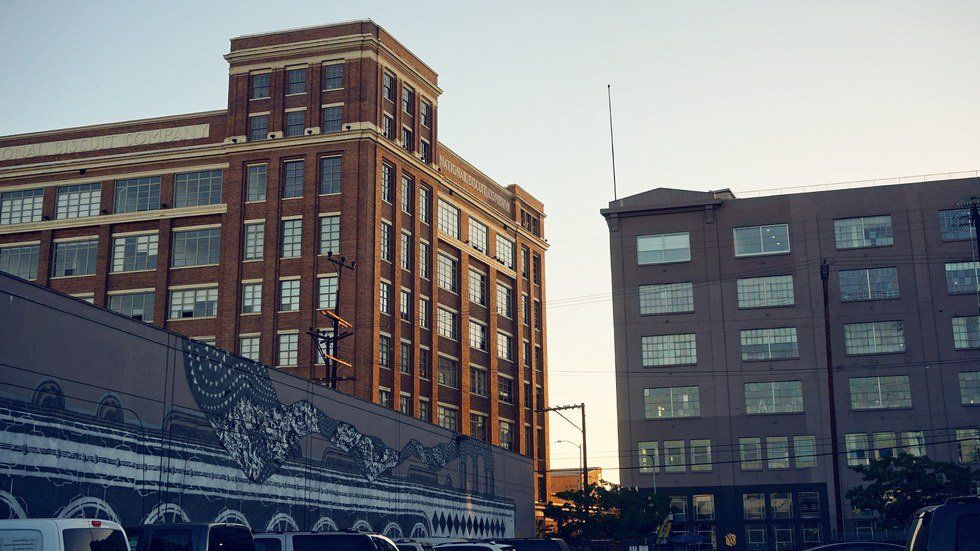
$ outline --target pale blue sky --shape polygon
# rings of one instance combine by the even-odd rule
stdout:
[[[0,135],[222,108],[226,102],[228,38],[242,34],[368,17],[385,27],[440,74],[440,138],[501,183],[519,183],[544,201],[550,214],[545,225],[552,247],[548,260],[551,402],[587,402],[592,464],[616,468],[612,333],[606,226],[597,212],[611,197],[605,84],[613,83],[620,195],[627,195],[658,186],[745,190],[980,168],[980,3],[970,2],[553,2],[54,2],[2,0],[0,6]],[[578,465],[577,450],[562,443],[553,448],[554,467]],[[552,439],[579,440],[560,418],[554,418]],[[560,299],[595,296],[574,307]]]

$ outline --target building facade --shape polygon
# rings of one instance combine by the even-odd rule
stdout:
[[[851,508],[842,495],[860,480],[851,467],[901,452],[977,466],[980,435],[980,329],[977,249],[967,209],[954,207],[960,199],[977,193],[976,178],[738,199],[730,191],[700,192],[660,188],[612,202],[602,213],[609,225],[613,284],[619,433],[623,485],[653,488],[674,498],[674,531],[700,533],[722,548],[732,541],[743,549],[794,549],[846,537],[879,538],[873,517]]]
[[[353,324],[352,335],[340,340],[338,356],[354,365],[340,370],[339,390],[535,458],[536,488],[545,495],[547,425],[541,408],[547,395],[544,272],[543,204],[517,185],[502,187],[438,141],[438,74],[371,20],[346,23],[232,38],[227,108],[223,110],[37,133],[0,137],[0,270],[321,383],[328,375],[308,329],[331,327],[319,310],[332,307]],[[348,271],[330,260],[341,257],[355,268]]]

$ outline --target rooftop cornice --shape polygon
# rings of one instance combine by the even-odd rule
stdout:
[[[57,129],[48,130],[0,136],[0,142],[10,139],[16,139],[36,137],[45,137],[62,135],[77,132],[105,129],[135,125],[140,124],[151,124],[156,123],[222,115],[227,114],[227,109],[214,110],[175,115],[170,115],[140,119],[134,119],[123,121]]]

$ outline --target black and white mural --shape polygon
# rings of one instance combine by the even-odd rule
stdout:
[[[131,524],[180,521],[237,521],[257,530],[366,529],[394,536],[497,537],[532,534],[531,467],[527,460],[463,435],[454,434],[205,345],[115,315],[0,274],[0,518],[55,517],[97,517]]]

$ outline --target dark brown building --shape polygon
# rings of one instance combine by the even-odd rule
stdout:
[[[842,494],[860,482],[852,466],[901,452],[974,465],[980,460],[980,322],[976,238],[966,209],[954,207],[959,199],[978,193],[980,182],[974,178],[740,199],[728,191],[700,192],[660,188],[612,202],[603,212],[609,226],[613,283],[619,434],[622,484],[655,489],[674,497],[674,531],[699,533],[713,539],[720,548],[730,534],[745,549],[794,549],[845,537],[880,538],[874,519],[851,508]],[[835,468],[841,485],[835,490]]]
[[[230,42],[228,107],[224,110],[0,137],[0,269],[293,373],[322,382],[327,375],[307,329],[330,327],[318,310],[335,306],[353,325],[353,335],[340,341],[339,356],[353,362],[353,369],[341,369],[343,391],[535,458],[539,494],[545,491],[547,427],[542,408],[546,389],[543,204],[517,185],[501,186],[438,141],[438,75],[374,22],[354,22],[239,37]],[[356,269],[338,271],[329,254],[356,261]]]

